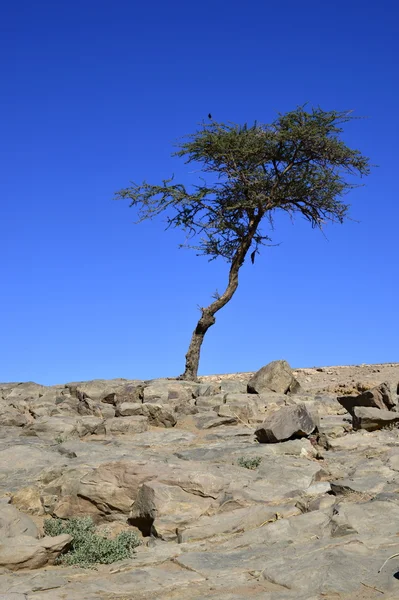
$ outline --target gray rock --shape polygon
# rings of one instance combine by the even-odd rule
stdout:
[[[224,394],[215,394],[217,395],[205,396],[198,396],[195,401],[195,406],[205,410],[212,409],[220,404],[224,403]]]
[[[214,413],[207,413],[203,414],[193,415],[195,426],[199,429],[209,429],[226,425],[235,425],[239,423],[239,418],[232,416],[226,416],[220,417]]]
[[[241,508],[227,512],[220,512],[211,516],[202,516],[188,527],[178,526],[178,541],[181,543],[209,538],[226,534],[235,534],[244,531],[252,530],[265,525],[276,520],[278,514],[283,519],[283,514],[289,516],[300,514],[300,510],[291,505],[279,506],[266,506],[259,505],[255,506]]]
[[[212,498],[200,496],[189,492],[176,485],[168,485],[159,481],[150,481],[142,485],[130,513],[129,520],[132,524],[136,524],[145,531],[151,531],[158,537],[165,540],[172,540],[177,539],[177,529],[181,527],[197,521],[199,517],[208,512],[214,502]]]
[[[31,518],[21,512],[13,506],[1,503],[0,506],[0,538],[10,538],[20,536],[22,535],[37,538],[39,534],[38,528]]]
[[[356,406],[353,410],[353,427],[355,430],[360,429],[364,429],[368,431],[374,431],[389,426],[394,426],[399,424],[399,413],[386,410],[382,410],[378,408],[369,408],[361,406]]]
[[[129,416],[131,417],[117,418],[113,418],[105,420],[105,426],[107,435],[124,434],[131,434],[144,432],[148,430],[148,419],[143,416]]]
[[[160,405],[151,403],[146,403],[142,405],[142,414],[147,417],[149,424],[156,427],[161,427],[170,428],[175,426],[177,422],[176,418],[164,405]]]
[[[287,361],[283,360],[278,360],[270,363],[259,370],[255,374],[249,381],[247,387],[249,393],[260,393],[270,391],[272,391],[285,394],[298,392],[300,388],[300,385],[293,375],[292,370]]]
[[[37,540],[32,537],[20,535],[21,536],[10,538],[0,538],[0,567],[4,567],[11,570],[34,569],[48,565],[52,565],[60,554],[69,547],[73,538],[68,533],[54,537],[45,537]]]
[[[0,402],[0,426],[17,427],[22,427],[28,424],[29,420],[27,416],[20,411],[13,407],[5,405],[5,403]]]
[[[181,403],[188,403],[194,396],[194,391],[197,389],[198,385],[190,382],[166,380],[153,380],[150,384],[145,387],[143,393],[143,401],[144,403],[148,402],[158,404],[167,404],[171,406],[177,405]]]
[[[221,392],[224,393],[241,394],[245,394],[247,390],[247,385],[244,381],[230,380],[226,380],[226,379],[221,381],[220,386]]]
[[[116,413],[116,417],[122,417],[138,415],[142,415],[142,409],[143,405],[140,401],[140,403],[127,402],[123,402],[117,406]]]
[[[294,437],[304,437],[314,432],[318,425],[318,421],[315,417],[304,404],[300,405],[281,408],[266,418],[262,425],[255,432],[258,441],[262,443],[274,443],[284,441]]]
[[[353,416],[355,407],[364,407],[375,408],[383,410],[390,410],[394,409],[396,405],[392,397],[389,385],[387,383],[383,383],[356,396],[347,396],[337,397],[338,402]]]

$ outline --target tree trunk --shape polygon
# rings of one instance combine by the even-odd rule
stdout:
[[[201,347],[206,333],[211,326],[216,323],[215,314],[230,301],[238,287],[238,278],[239,270],[244,262],[246,254],[251,246],[252,240],[263,215],[259,214],[250,221],[247,235],[242,241],[233,258],[230,269],[229,274],[228,284],[224,293],[206,308],[201,308],[202,315],[197,324],[192,336],[186,356],[185,371],[180,377],[181,380],[197,381]]]

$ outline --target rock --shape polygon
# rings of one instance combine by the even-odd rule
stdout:
[[[114,393],[111,393],[106,396],[102,398],[102,402],[117,405],[124,403],[142,403],[143,397],[144,385],[143,381],[138,383],[131,383],[123,385],[117,389]]]
[[[107,435],[112,434],[112,435],[119,434],[129,434],[140,433],[148,430],[148,419],[143,416],[129,416],[131,417],[117,418],[113,418],[105,420],[105,426]]]
[[[29,420],[27,416],[12,406],[8,406],[0,402],[0,426],[17,427],[22,427],[28,424]]]
[[[183,403],[188,403],[193,397],[195,388],[197,390],[198,385],[194,383],[181,381],[161,380],[154,380],[144,388],[143,395],[143,402],[145,403],[149,402],[155,404],[167,404],[171,406]]]
[[[71,395],[81,400],[89,398],[94,401],[101,402],[109,402],[111,397],[119,390],[123,391],[127,386],[138,387],[144,383],[138,380],[132,380],[120,379],[106,380],[99,379],[85,382],[75,382],[66,384],[65,387]]]
[[[337,397],[338,402],[353,416],[355,407],[369,407],[384,410],[390,410],[394,409],[396,405],[392,397],[388,384],[383,383],[356,396],[341,396]]]
[[[361,504],[357,504],[345,502],[341,502],[335,505],[332,520],[332,533],[334,537],[344,536],[350,534],[375,535],[389,537],[399,535],[399,506],[391,502],[377,501],[368,501]]]
[[[41,496],[39,488],[35,486],[22,488],[12,495],[11,500],[12,505],[25,513],[36,515],[44,515],[44,510],[43,505],[41,500]]]
[[[143,413],[148,419],[149,424],[156,427],[164,427],[168,428],[176,426],[177,421],[174,415],[167,410],[164,406],[150,403],[145,403],[147,404],[143,404]]]
[[[247,393],[247,385],[244,381],[228,380],[222,380],[220,384],[220,388],[222,393],[243,394]]]
[[[152,532],[155,536],[165,540],[172,540],[177,539],[177,528],[197,521],[199,517],[207,512],[213,504],[213,498],[200,496],[188,492],[176,485],[168,485],[158,481],[152,481],[143,484],[140,489],[131,511],[129,520],[133,525],[137,525],[144,533]]]
[[[209,429],[222,426],[229,425],[236,425],[239,423],[239,419],[234,416],[223,416],[219,417],[214,413],[204,413],[192,416],[196,427],[199,429]]]
[[[315,431],[318,425],[318,421],[313,414],[310,413],[306,406],[304,404],[295,406],[281,408],[266,418],[262,425],[255,431],[255,435],[259,442],[264,443],[274,443],[284,441],[294,437],[305,437]]]
[[[230,403],[228,404],[223,404],[215,408],[215,412],[217,413],[218,417],[227,418],[231,418],[235,419],[234,423],[238,421],[241,422],[248,423],[256,418],[257,413],[253,409],[252,405],[248,403],[248,404],[239,403],[237,404]],[[260,417],[259,422],[263,421]]]
[[[224,403],[224,394],[215,394],[217,395],[205,396],[198,396],[195,401],[195,406],[199,407],[199,408],[207,410],[212,409],[217,406]]]
[[[292,504],[281,506],[266,506],[258,505],[236,509],[225,513],[221,512],[211,516],[202,516],[190,526],[186,527],[180,525],[178,528],[178,542],[182,543],[209,538],[226,534],[231,534],[254,529],[260,527],[276,520],[276,513],[283,519],[283,515],[288,517],[300,514],[300,510]]]
[[[399,413],[386,410],[382,410],[378,408],[371,408],[360,406],[356,406],[353,410],[353,427],[355,430],[360,429],[364,429],[368,431],[372,431],[399,424]]]
[[[37,527],[30,517],[22,513],[16,508],[10,505],[0,503],[0,537],[4,539],[23,535],[24,536],[28,536],[34,538],[38,538],[38,529]]]
[[[69,547],[73,538],[68,533],[54,537],[45,537],[37,540],[32,537],[21,535],[11,538],[0,538],[0,566],[11,570],[30,569],[34,569],[48,565],[52,565],[60,554]]]
[[[117,416],[123,417],[138,415],[147,417],[149,424],[154,426],[165,427],[174,427],[177,422],[175,416],[166,409],[164,405],[161,405],[149,403],[141,404],[124,402],[117,407]]]
[[[270,363],[259,370],[255,374],[249,381],[247,387],[249,393],[257,393],[259,394],[263,392],[272,391],[285,394],[290,393],[295,393],[299,391],[300,385],[293,375],[290,365],[284,360],[278,360]]]
[[[116,410],[116,417],[122,417],[138,415],[142,415],[142,411],[143,403],[124,402],[119,404]]]

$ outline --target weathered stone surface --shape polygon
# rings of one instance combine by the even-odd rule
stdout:
[[[22,513],[16,508],[8,504],[0,503],[0,538],[9,538],[23,535],[26,536],[30,536],[34,538],[38,538],[38,529],[37,527],[30,517]]]
[[[260,505],[236,509],[228,512],[220,512],[211,516],[202,516],[191,525],[187,527],[182,526],[178,526],[178,541],[181,543],[209,538],[226,534],[231,534],[258,528],[274,521],[277,514],[282,518],[285,516],[292,516],[300,514],[300,510],[293,505],[274,506],[264,506]]]
[[[277,360],[279,361],[274,361],[263,367],[249,380],[247,387],[249,393],[261,393],[263,392],[272,391],[285,394],[298,392],[301,387],[293,375],[292,370],[287,361],[283,360]]]
[[[53,564],[49,569],[0,568],[0,588],[3,594],[23,594],[25,600],[110,600],[115,597],[143,600],[310,600],[373,600],[376,595],[392,600],[397,598],[397,559],[390,561],[379,575],[377,571],[387,557],[399,550],[399,457],[398,430],[352,431],[349,415],[335,399],[339,390],[366,389],[353,382],[364,380],[357,367],[347,368],[348,378],[335,380],[335,368],[300,370],[294,374],[304,386],[297,396],[269,390],[261,394],[245,394],[243,384],[250,376],[222,378],[218,376],[206,384],[187,384],[173,380],[93,382],[75,384],[70,387],[0,384],[0,409],[9,406],[29,420],[25,426],[0,426],[0,515],[2,507],[18,508],[24,519],[27,513],[34,516],[36,537],[28,536],[29,542],[17,543],[20,534],[5,539],[35,567],[43,562],[42,540],[38,539],[43,513],[59,517],[92,516],[100,531],[108,528],[114,533],[125,528],[131,514],[131,525],[150,535],[132,558],[113,565],[100,565],[97,572]],[[269,417],[281,408],[293,410],[304,404],[310,416],[317,410],[322,418],[316,432],[310,436],[272,444],[259,444],[254,435],[253,419]],[[121,423],[138,418],[148,420],[148,430],[117,435],[97,433],[97,426],[104,427],[104,419]],[[37,433],[30,425],[48,422],[74,424],[71,436]],[[168,402],[142,402],[146,387],[159,394],[161,389],[168,392]],[[170,414],[178,421],[178,428],[151,419],[152,410],[156,416]],[[392,385],[396,370],[390,377],[388,366],[378,366],[377,372]],[[221,424],[232,417],[233,423]]]
[[[220,417],[216,415],[214,411],[213,412],[198,414],[200,415],[194,415],[193,417],[195,425],[198,429],[210,429],[226,425],[235,425],[239,423],[239,419],[234,416],[224,416]]]
[[[143,403],[149,402],[155,404],[168,404],[170,407],[181,403],[188,403],[193,397],[195,388],[196,390],[199,385],[182,381],[160,380],[154,380],[144,388],[143,395]]]
[[[359,407],[354,407],[353,412],[353,429],[363,429],[370,431],[378,430],[391,425],[392,426],[399,424],[399,413],[386,410],[382,410],[378,408],[369,408],[361,406]]]
[[[281,408],[266,418],[262,425],[255,432],[258,441],[262,443],[274,443],[284,441],[294,437],[303,437],[309,435],[314,432],[318,425],[318,421],[305,405],[300,405]]]
[[[62,551],[68,548],[73,538],[70,535],[65,534],[55,537],[45,537],[38,540],[28,536],[21,535],[11,538],[0,538],[0,567],[4,567],[11,570],[30,569],[35,569],[48,564],[53,564]]]
[[[31,486],[22,488],[12,495],[11,501],[13,506],[25,513],[36,515],[43,515],[44,511],[39,488],[35,486]]]
[[[213,395],[205,396],[200,396],[196,398],[195,402],[195,406],[205,410],[213,409],[214,407],[218,406],[224,402],[224,394],[217,394]]]
[[[355,407],[364,407],[375,408],[383,410],[391,410],[395,408],[396,404],[392,397],[391,391],[389,386],[386,382],[379,385],[356,396],[341,396],[337,397],[338,402],[353,416]]]
[[[117,418],[113,418],[105,420],[105,427],[107,435],[124,434],[131,434],[144,432],[148,430],[148,419],[143,416],[129,416],[131,417]]]
[[[28,424],[29,420],[28,416],[15,408],[11,406],[9,406],[2,402],[0,402],[0,426],[5,426],[22,427]]]
[[[153,481],[142,484],[129,517],[130,522],[137,525],[147,531],[151,531],[158,537],[165,540],[177,539],[177,528],[196,521],[209,510],[214,502],[212,498],[200,496],[189,492],[176,485],[168,485],[158,481]]]

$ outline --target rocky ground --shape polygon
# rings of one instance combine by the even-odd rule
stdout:
[[[399,552],[399,437],[397,403],[399,364],[312,368],[290,371],[286,364],[277,363],[259,372],[201,377],[199,384],[172,380],[100,380],[47,387],[32,383],[0,383],[0,600],[255,600],[399,600],[399,554],[378,571],[386,559]],[[136,531],[142,542],[130,558],[91,569],[57,564],[71,544],[71,535],[46,536],[43,531],[44,519],[91,516],[99,530],[114,538],[121,531]]]

